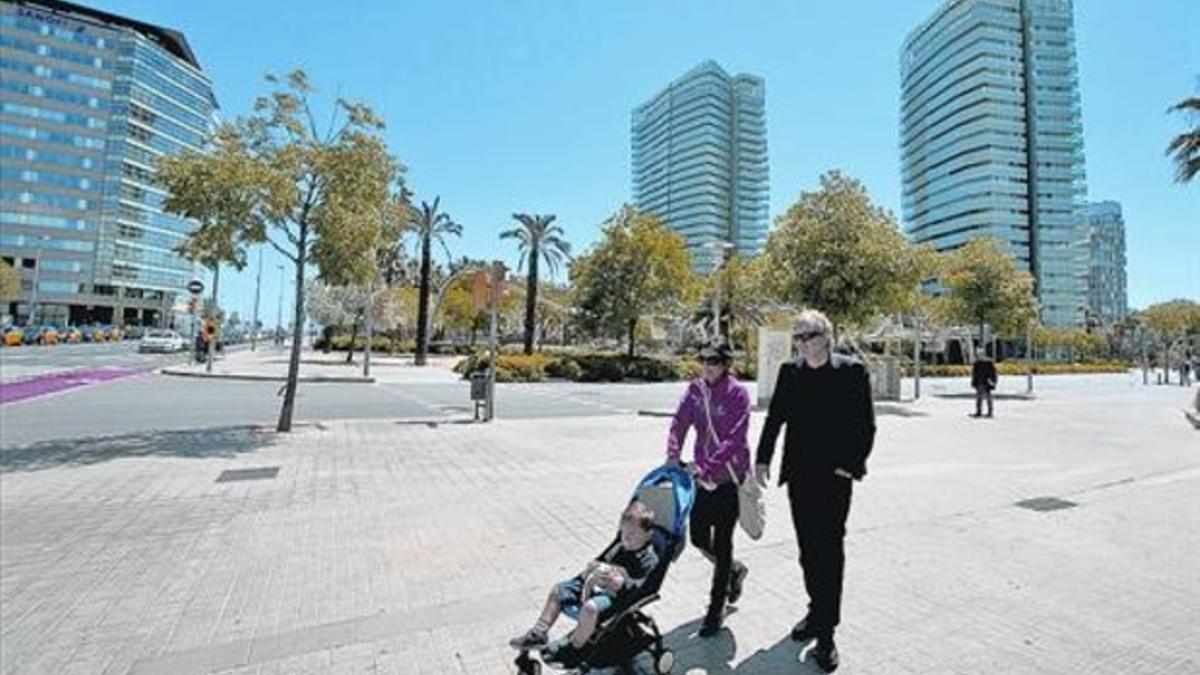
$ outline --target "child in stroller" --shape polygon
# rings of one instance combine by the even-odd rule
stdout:
[[[591,668],[625,666],[638,654],[650,649],[657,672],[668,673],[673,663],[673,654],[664,648],[657,624],[640,610],[655,600],[669,565],[685,547],[687,520],[695,494],[692,479],[684,468],[660,467],[643,478],[623,513],[617,538],[578,575],[555,586],[537,623],[529,631],[510,640],[510,645],[521,651],[516,663],[521,674],[540,673],[540,664],[529,657],[529,651],[540,651],[546,664],[562,668]],[[578,620],[577,626],[568,636],[548,645],[548,631],[561,612]]]

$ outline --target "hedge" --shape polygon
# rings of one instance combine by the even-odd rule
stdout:
[[[497,380],[504,382],[540,382],[547,376],[582,382],[617,382],[628,380],[651,382],[677,381],[699,377],[700,367],[694,360],[683,360],[601,353],[572,355],[566,354],[536,354],[529,356],[501,353],[497,365]],[[489,361],[486,355],[471,355],[456,365],[455,371],[467,378],[473,373],[486,371]]]
[[[1117,362],[1089,363],[1050,363],[1041,362],[1033,364],[1033,374],[1049,375],[1070,374],[1122,373],[1129,371],[1129,365]],[[922,377],[969,377],[971,373],[971,365],[922,365],[921,372]],[[996,364],[998,374],[1011,376],[1024,375],[1029,371],[1026,363],[1019,361],[1004,361]],[[912,367],[907,365],[902,368],[904,376],[912,376]]]

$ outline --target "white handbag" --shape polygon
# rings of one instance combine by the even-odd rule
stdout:
[[[733,468],[732,463],[727,463],[726,467],[733,482],[737,486],[739,513],[738,522],[742,529],[751,539],[756,540],[761,538],[764,532],[766,519],[765,504],[762,499],[762,488],[751,476],[747,476],[747,480],[739,482],[737,475]],[[705,409],[710,437],[715,446],[719,447],[720,440],[715,431],[711,413],[710,397],[706,382],[701,387],[703,393]]]

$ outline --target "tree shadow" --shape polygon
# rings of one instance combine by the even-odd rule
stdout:
[[[928,417],[929,413],[912,409],[899,404],[883,403],[875,403],[874,406],[877,415],[907,417]]]
[[[36,471],[64,466],[84,466],[129,457],[229,458],[273,445],[277,440],[277,433],[252,426],[230,426],[174,431],[151,431],[109,436],[49,440],[0,450],[0,474],[21,471]]]

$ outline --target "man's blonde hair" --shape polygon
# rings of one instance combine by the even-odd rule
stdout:
[[[794,329],[799,327],[800,323],[809,323],[817,326],[820,331],[827,336],[831,336],[833,331],[832,323],[825,314],[816,309],[806,308],[800,312],[793,325]]]

